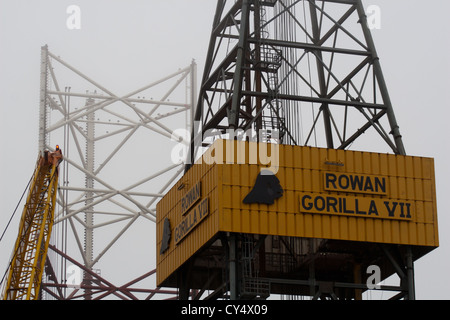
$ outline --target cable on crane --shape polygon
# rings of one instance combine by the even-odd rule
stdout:
[[[32,175],[24,191],[23,192],[21,197],[14,210],[14,211],[11,216],[0,238],[0,242],[1,242],[11,222],[14,217],[17,210],[25,194],[28,189],[31,182],[33,178],[33,175]]]

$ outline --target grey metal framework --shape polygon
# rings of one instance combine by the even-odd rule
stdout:
[[[276,236],[267,235],[220,233],[211,244],[198,252],[177,271],[176,278],[180,299],[206,300],[223,299],[239,300],[266,299],[273,294],[278,294],[289,299],[358,299],[382,299],[415,299],[414,278],[414,268],[413,261],[427,253],[418,248],[385,244]],[[379,267],[379,279],[382,283],[374,283],[371,266]],[[386,284],[381,281],[392,275],[396,275],[399,284]]]
[[[195,60],[189,65],[124,95],[116,94],[51,52],[46,45],[41,50],[41,69],[39,127],[39,150],[54,149],[58,143],[64,153],[64,161],[60,169],[60,180],[55,213],[55,226],[52,238],[52,249],[47,260],[46,277],[43,281],[43,290],[47,297],[89,299],[115,296],[119,297],[136,298],[134,294],[117,294],[118,287],[124,292],[129,289],[111,284],[139,278],[140,287],[134,291],[146,294],[145,298],[157,296],[167,298],[168,291],[147,289],[155,285],[154,270],[148,271],[156,266],[149,250],[154,240],[157,202],[184,171],[184,163],[171,161],[171,150],[183,138],[177,134],[177,129],[190,130],[192,110],[196,99],[196,65]],[[82,273],[81,279],[68,279],[72,275],[66,271],[77,265],[76,271]],[[108,281],[101,277],[100,272],[109,274]],[[129,269],[120,271],[122,265]],[[128,250],[131,242],[134,250]],[[176,293],[170,291],[171,298]],[[123,238],[127,243],[124,249]]]
[[[191,134],[190,161],[184,169],[188,171],[197,156],[217,138],[232,138],[227,130],[241,130],[247,133],[246,137],[265,142],[343,149],[355,148],[359,150],[372,151],[377,148],[397,154],[406,154],[365,12],[361,0],[218,0],[194,119],[197,124]],[[267,289],[255,290],[251,296],[245,296],[246,287],[245,264],[256,265],[255,254],[265,261],[268,253],[263,253],[264,241],[272,243],[275,239],[261,240],[257,236],[226,234],[211,247],[209,252],[221,252],[226,271],[213,292],[207,298],[259,298],[267,296]],[[264,289],[277,284],[282,292],[289,285],[309,288],[306,293],[315,298],[326,296],[332,298],[358,297],[362,290],[367,290],[360,272],[351,271],[349,275],[359,274],[354,280],[346,283],[331,279],[321,282],[314,266],[314,256],[339,256],[345,260],[344,247],[336,251],[309,250],[305,254],[311,258],[305,280],[265,278],[258,282]],[[398,248],[384,246],[365,248],[376,252],[401,279],[401,285],[383,289],[400,291],[394,298],[415,298],[414,287],[413,255],[410,247]],[[196,260],[179,273],[180,298],[187,298],[195,280],[192,271]],[[293,239],[278,239],[285,244],[286,254],[298,262],[296,255],[288,244]],[[339,287],[353,290],[351,295],[338,295]],[[196,298],[200,297],[211,284],[210,278]],[[247,256],[245,249],[247,241],[253,253]],[[315,248],[328,248],[326,243]],[[351,257],[358,259],[359,250]],[[298,294],[305,294],[300,290],[292,290]],[[202,262],[201,254],[196,258]]]
[[[374,151],[373,134],[368,142],[362,136],[370,129],[374,130],[391,152],[405,155],[405,150],[369,27],[361,1],[351,0],[304,0],[262,1],[244,0],[234,1],[218,0],[194,121],[201,124],[192,133],[191,158],[193,162],[201,147],[211,144],[211,132],[215,131],[215,136],[226,137],[226,129],[258,132],[262,129],[267,131],[268,140],[272,131],[277,131],[281,143],[343,149],[347,149],[357,141],[357,148]]]

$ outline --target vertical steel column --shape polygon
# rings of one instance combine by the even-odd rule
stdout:
[[[242,87],[243,78],[243,74],[245,59],[245,55],[247,47],[247,43],[249,23],[250,4],[250,0],[244,0],[242,7],[239,40],[237,51],[237,56],[236,67],[234,77],[234,87],[233,92],[231,109],[228,114],[229,127],[234,129],[238,128],[239,112],[240,108]]]
[[[327,148],[334,148],[331,121],[331,116],[329,106],[327,103],[322,103],[321,110],[322,108],[324,123],[326,140],[327,144]],[[318,79],[320,87],[320,94],[323,99],[327,96],[327,90],[325,76],[325,72],[324,67],[322,62],[323,60],[322,53],[319,49],[314,53],[316,56],[316,63],[318,75]],[[311,21],[313,36],[314,44],[318,44],[320,40],[320,32],[316,6],[315,5],[315,0],[310,0],[310,9]]]
[[[309,293],[311,297],[314,297],[316,293],[316,288],[315,271],[315,267],[314,258],[312,258],[312,259],[309,263],[309,279],[308,277],[309,285]]]
[[[93,204],[94,192],[90,191],[94,189],[94,161],[95,147],[94,143],[95,135],[95,112],[91,112],[87,115],[86,134],[87,132],[86,147],[86,170],[91,174],[86,174],[85,181],[85,185],[87,190],[85,204],[87,208],[85,211],[85,222],[84,243],[85,265],[87,269],[92,269],[93,263],[93,249],[94,245],[93,243],[94,233],[93,229],[94,225],[94,216],[92,202]],[[92,278],[91,274],[84,272],[84,281],[87,286],[91,285]],[[91,300],[91,291],[86,288],[86,300]],[[93,105],[95,99],[89,98],[86,103],[87,106]]]
[[[178,299],[181,300],[188,300],[189,298],[189,292],[190,290],[188,282],[188,267],[187,265],[183,265],[177,273],[177,279],[179,291],[178,294]]]
[[[254,57],[257,63],[262,62],[261,42],[262,38],[261,17],[261,6],[259,1],[255,1],[254,8],[254,20],[255,40],[256,40],[254,52],[255,52]],[[256,97],[256,109],[255,107],[256,114],[260,114],[257,118],[255,122],[255,130],[257,135],[258,142],[260,138],[259,132],[262,128],[262,114],[259,113],[262,108],[262,97]],[[262,74],[260,68],[255,68],[255,72],[254,83],[256,92],[262,92]],[[250,79],[247,79],[249,89],[245,89],[250,91],[251,89]],[[250,108],[247,112],[251,114],[251,105]]]
[[[372,56],[372,61],[374,70],[382,97],[387,109],[387,114],[391,130],[397,149],[397,153],[401,155],[407,155],[405,150],[400,132],[393,109],[385,80],[382,71],[379,59],[374,43],[374,41],[367,23],[367,17],[361,1],[362,0],[357,0],[357,9],[363,33]]]
[[[229,269],[230,299],[233,300],[237,300],[238,296],[238,292],[237,269],[237,244],[236,235],[232,233],[228,235],[229,245]]]
[[[360,284],[362,280],[361,271],[361,263],[355,262],[353,267],[354,269],[354,283],[356,284]],[[355,296],[355,300],[362,300],[362,290],[358,288],[355,288],[354,291]]]
[[[416,299],[415,294],[415,287],[414,272],[413,257],[412,250],[411,246],[407,246],[406,251],[406,262],[408,289],[408,300],[414,300]]]
[[[190,83],[191,81],[190,104],[189,123],[187,124],[187,128],[192,131],[194,120],[194,116],[195,108],[197,100],[197,65],[195,61],[196,60],[192,60],[190,68]]]
[[[226,0],[218,0],[212,27],[212,31],[211,35],[204,69],[203,73],[201,86],[203,86],[206,79],[207,79],[208,75],[212,68],[212,63],[215,52],[214,52],[216,41],[216,35],[214,31],[220,22],[221,16],[223,12],[226,2]],[[196,147],[197,149],[196,139],[197,129],[202,129],[194,124],[201,122],[203,111],[203,97],[199,95],[197,102],[192,118],[193,120],[193,125],[191,129],[191,138],[188,153],[188,160],[189,160],[185,166],[185,171],[186,173],[195,161]],[[200,137],[200,144],[202,142]]]
[[[43,152],[45,150],[47,142],[47,112],[46,108],[47,102],[47,93],[48,71],[48,46],[46,45],[41,47],[41,56],[40,79],[40,93],[39,116],[39,143],[38,141],[39,152]]]

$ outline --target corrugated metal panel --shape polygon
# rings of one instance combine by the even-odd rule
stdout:
[[[279,168],[276,174],[284,191],[283,196],[275,201],[274,205],[258,204],[245,204],[241,201],[251,191],[261,166],[229,164],[221,166],[223,173],[223,212],[219,229],[223,231],[319,238],[431,246],[438,246],[437,220],[435,194],[434,167],[434,159],[373,153],[281,145],[279,150],[280,154]],[[368,217],[305,213],[299,212],[299,197],[302,192],[308,192],[312,194],[331,195],[335,197],[355,196],[360,198],[377,199],[377,203],[389,200],[390,209],[395,209],[396,216],[400,214],[400,209],[406,211],[406,204],[410,205],[414,215],[411,220],[376,219]],[[359,175],[382,176],[387,178],[387,196],[372,194],[356,194],[352,192],[333,192],[324,190],[323,172],[333,172],[350,175]]]
[[[157,256],[157,283],[159,284],[170,275],[190,257],[219,232],[232,232],[329,239],[401,244],[435,247],[439,246],[438,237],[434,167],[433,159],[427,158],[283,145],[279,146],[266,156],[265,148],[260,156],[255,143],[240,142],[224,143],[218,141],[213,146],[210,158],[193,166],[157,205],[157,244],[158,252],[162,242],[164,219],[169,218],[172,231],[183,220],[181,199],[196,182],[201,182],[201,199],[208,198],[209,204],[208,216],[175,245],[173,233],[167,251]],[[332,191],[324,189],[324,172],[336,173],[336,177],[343,175],[351,179],[370,179],[366,177],[382,177],[386,179],[386,194]],[[284,193],[272,204],[247,204],[242,201],[252,189],[259,173],[265,167],[275,172]],[[343,201],[355,198],[360,199],[360,203],[370,203],[373,198],[378,205],[377,210],[385,210],[385,216],[391,209],[394,217],[385,220],[373,215],[342,214]],[[341,199],[339,210],[336,201],[327,214],[321,213],[300,212],[300,198],[303,193],[326,198]],[[411,210],[411,218],[400,218],[401,209],[406,212],[406,208]],[[234,145],[234,153],[227,152],[226,148]]]
[[[157,205],[157,283],[159,284],[171,274],[217,233],[218,229],[218,213],[217,215],[219,197],[218,196],[218,189],[220,185],[218,178],[218,173],[216,166],[206,165],[194,165],[176,184]],[[182,213],[181,199],[192,186],[199,181],[201,181],[201,199],[208,198],[209,206],[208,214],[185,238],[175,245],[175,238],[174,234],[176,226],[180,224],[184,217]],[[164,232],[164,221],[167,217],[170,221],[172,233],[167,251],[162,254],[158,254],[160,249]]]

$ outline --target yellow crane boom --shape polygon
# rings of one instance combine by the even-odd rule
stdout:
[[[58,166],[62,159],[62,153],[58,145],[55,152],[46,151],[38,157],[36,168],[33,175],[29,191],[22,215],[19,227],[19,231],[8,272],[8,278],[4,289],[3,296],[3,300],[34,300],[38,299],[42,276],[54,219],[54,211],[58,182]]]

